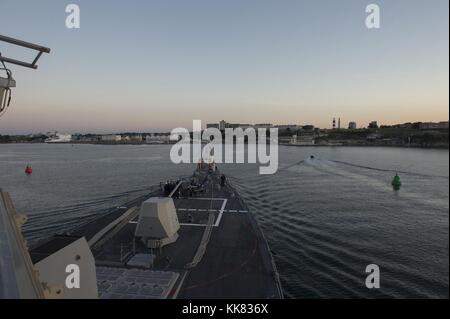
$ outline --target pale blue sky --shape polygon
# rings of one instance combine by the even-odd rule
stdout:
[[[18,83],[11,108],[0,120],[0,134],[19,132],[23,133],[53,130],[72,132],[149,131],[171,129],[178,126],[191,127],[193,118],[212,123],[223,119],[233,122],[309,123],[322,127],[330,126],[332,117],[341,117],[344,124],[356,120],[361,127],[373,119],[383,123],[448,120],[449,79],[448,0],[393,0],[385,1],[341,0],[252,0],[208,0],[122,1],[0,0],[0,33],[51,47],[51,54],[43,56],[37,71],[11,66]],[[365,26],[365,6],[370,3],[378,3],[381,9],[381,30],[368,30]],[[65,27],[65,6],[70,3],[79,4],[81,11],[81,30],[70,30]],[[0,44],[0,49],[5,56],[29,57],[28,53]]]

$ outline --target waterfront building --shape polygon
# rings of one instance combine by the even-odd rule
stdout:
[[[142,142],[143,138],[141,134],[136,134],[138,135],[130,135],[130,140],[136,142]]]
[[[46,136],[49,138],[45,139],[45,143],[64,143],[71,142],[72,140],[72,135],[70,134],[61,134],[57,132],[54,133]]]
[[[216,123],[210,123],[206,125],[206,127],[207,129],[212,128],[220,129],[220,124]]]
[[[378,128],[378,124],[377,121],[374,121],[370,122],[368,127],[372,129],[376,129]]]
[[[309,124],[307,125],[299,126],[299,130],[300,129],[304,131],[313,131],[315,129],[314,125],[309,125]]]
[[[348,128],[350,130],[352,130],[357,129],[357,125],[356,122],[352,121],[350,123],[349,121]]]
[[[419,123],[419,129],[422,130],[434,130],[445,129],[449,129],[449,123],[448,121],[446,122],[437,122],[439,123],[431,122]]]
[[[147,135],[145,139],[146,143],[151,144],[165,144],[170,143],[170,135],[163,135],[149,134],[151,135]]]
[[[224,131],[227,126],[227,122],[223,120],[222,119],[219,123],[219,129],[222,131]]]
[[[300,127],[298,125],[294,124],[288,124],[286,125],[276,125],[275,127],[279,129],[280,130],[288,130],[288,129],[292,131],[292,130],[296,130]]]
[[[267,123],[258,123],[260,124],[256,124],[254,125],[255,129],[264,128],[269,129],[274,125]]]
[[[309,146],[315,145],[315,139],[313,135],[303,135],[297,136],[299,135],[294,135],[291,137],[290,144],[296,145]]]
[[[102,135],[101,137],[101,141],[106,142],[117,142],[122,140],[122,139],[121,135],[114,135],[110,134],[112,135]]]

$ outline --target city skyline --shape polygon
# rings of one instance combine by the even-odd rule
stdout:
[[[351,120],[364,127],[374,120],[387,125],[409,122],[431,122],[448,121],[448,1],[436,1],[431,5],[425,1],[375,1],[381,8],[381,29],[369,31],[364,24],[366,3],[359,1],[287,1],[282,4],[275,1],[241,2],[178,1],[168,4],[160,1],[99,3],[76,1],[81,10],[81,29],[69,30],[64,25],[66,3],[50,0],[36,2],[7,0],[0,3],[0,11],[9,13],[0,20],[1,33],[52,48],[51,54],[42,57],[39,70],[33,71],[10,65],[16,80],[11,108],[0,120],[0,134],[38,133],[52,130],[73,133],[169,131],[176,127],[191,127],[193,118],[208,124],[224,117],[228,122],[249,123],[309,124],[330,129],[332,117],[340,118],[344,129]],[[0,43],[0,51],[6,56],[27,57],[25,52]]]
[[[365,125],[361,125],[354,121],[349,121],[345,123],[342,120],[339,125],[333,126],[335,117],[328,127],[320,127],[310,123],[303,123],[301,124],[293,122],[287,123],[254,123],[230,122],[223,120],[205,123],[200,120],[202,125],[202,130],[205,130],[210,127],[218,128],[221,130],[228,128],[234,129],[239,128],[245,129],[249,127],[258,128],[277,128],[281,130],[286,130],[288,127],[299,131],[304,130],[319,130],[323,131],[342,130],[364,130],[377,128],[390,127],[404,128],[411,127],[415,125],[419,126],[433,126],[433,129],[441,129],[448,128],[449,121],[421,122],[407,122],[390,124],[380,123],[377,121],[370,121]],[[37,132],[28,132],[5,134],[3,135],[15,135],[20,136],[35,135],[46,135],[59,133],[62,134],[70,134],[75,135],[79,134],[84,135],[104,135],[127,134],[170,134],[173,129],[155,129],[149,128],[145,130],[108,130],[99,131],[94,130],[90,131],[86,130],[73,131],[50,129],[44,130]],[[191,132],[193,131],[192,127],[185,127]],[[222,129],[221,122],[225,123]],[[0,136],[2,135],[0,131]]]

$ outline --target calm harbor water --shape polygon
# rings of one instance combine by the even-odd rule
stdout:
[[[264,231],[275,259],[286,297],[297,298],[369,298],[373,297],[426,298],[449,298],[449,150],[434,150],[387,148],[316,147],[279,147],[280,168],[276,175],[258,175],[258,166],[247,164],[229,164],[220,166],[243,197]],[[169,159],[169,145],[122,146],[25,144],[21,145],[0,145],[0,188],[11,193],[18,210],[29,215],[29,221],[24,227],[27,238],[34,239],[73,227],[143,194],[161,181],[192,173],[196,165],[173,165]],[[381,287],[378,291],[365,288],[365,267],[372,263],[379,265],[381,272]],[[395,172],[399,172],[403,185],[399,192],[393,191],[390,183]],[[34,172],[30,177],[23,174],[26,164],[32,164]]]

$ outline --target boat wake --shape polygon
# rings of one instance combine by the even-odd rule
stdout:
[[[410,175],[415,176],[425,177],[436,178],[449,178],[448,176],[444,176],[434,175],[424,174],[413,172],[400,170],[386,169],[379,168],[361,165],[359,165],[347,162],[334,160],[330,160],[332,162],[349,166],[360,168],[377,171],[386,172],[398,173]]]
[[[283,172],[288,170],[294,167],[304,164],[308,164],[317,166],[322,165],[325,163],[333,163],[340,164],[352,167],[382,172],[387,172],[405,174],[413,176],[423,177],[436,178],[449,179],[449,176],[435,175],[429,174],[425,174],[414,172],[401,170],[389,169],[380,168],[356,164],[348,162],[336,160],[320,159],[305,159],[307,160],[302,160],[298,162],[292,163],[280,168],[277,172]]]
[[[447,287],[430,275],[425,275],[424,269],[433,269],[433,265],[424,265],[421,270],[416,265],[424,260],[417,261],[417,251],[411,247],[423,245],[424,239],[414,235],[418,226],[423,230],[428,227],[430,231],[436,227],[429,221],[449,203],[442,202],[441,195],[424,191],[424,187],[440,178],[437,182],[447,184],[448,177],[422,174],[400,170],[384,169],[338,161],[315,158],[308,158],[294,163],[281,166],[277,174],[264,176],[251,173],[243,173],[228,177],[254,214],[267,238],[280,274],[285,296],[293,298],[305,297],[310,298],[400,298],[411,297],[428,298],[445,294]],[[364,288],[364,268],[374,261],[378,262],[389,275],[384,277],[384,291],[370,292]],[[405,190],[397,194],[392,189],[391,182],[394,171],[405,176]],[[449,215],[440,217],[445,221]]]

